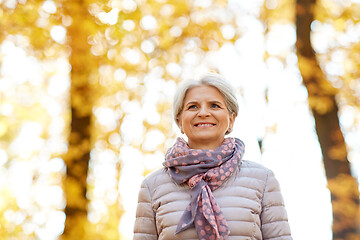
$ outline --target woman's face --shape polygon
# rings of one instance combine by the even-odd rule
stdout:
[[[188,138],[189,147],[193,149],[214,149],[220,146],[223,142],[225,133],[229,128],[232,129],[235,118],[235,114],[228,111],[225,101],[221,93],[215,87],[204,85],[189,89],[185,95],[183,109],[179,116],[179,125],[181,130],[185,133]]]

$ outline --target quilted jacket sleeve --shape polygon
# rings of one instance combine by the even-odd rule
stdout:
[[[141,185],[139,193],[138,202],[136,213],[136,218],[134,228],[134,236],[133,240],[154,240],[158,239],[156,227],[155,215],[152,208],[150,192],[145,179]]]
[[[279,184],[274,175],[272,171],[269,170],[262,202],[261,225],[262,234],[264,240],[292,240],[290,229],[288,222],[287,212],[286,211],[281,193]]]

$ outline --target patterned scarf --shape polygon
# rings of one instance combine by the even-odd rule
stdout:
[[[165,161],[163,164],[171,178],[178,184],[187,182],[191,190],[191,202],[184,212],[177,227],[176,234],[187,229],[195,226],[199,239],[210,239],[223,240],[227,238],[230,232],[226,221],[220,208],[216,202],[212,192],[223,184],[234,172],[241,162],[244,152],[244,143],[240,140],[236,138],[226,138],[223,142],[221,146],[213,150],[190,149],[184,139],[178,138],[173,146],[169,148],[165,156]]]

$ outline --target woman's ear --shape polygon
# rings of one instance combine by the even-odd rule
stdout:
[[[177,124],[182,134],[184,134],[184,132],[182,128],[182,123],[180,119],[181,119],[179,114],[177,118],[176,117]]]
[[[229,116],[230,114],[229,119],[229,128],[227,128],[231,130],[230,131],[234,128],[233,127],[235,120],[236,116],[235,113],[230,113]]]

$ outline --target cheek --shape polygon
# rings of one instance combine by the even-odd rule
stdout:
[[[224,125],[226,125],[226,127],[231,127],[232,123],[232,119],[231,116],[226,116],[226,118],[224,118]]]
[[[186,127],[188,120],[188,119],[186,115],[181,115],[179,118],[178,123],[179,121],[179,126],[183,129],[185,127]]]

